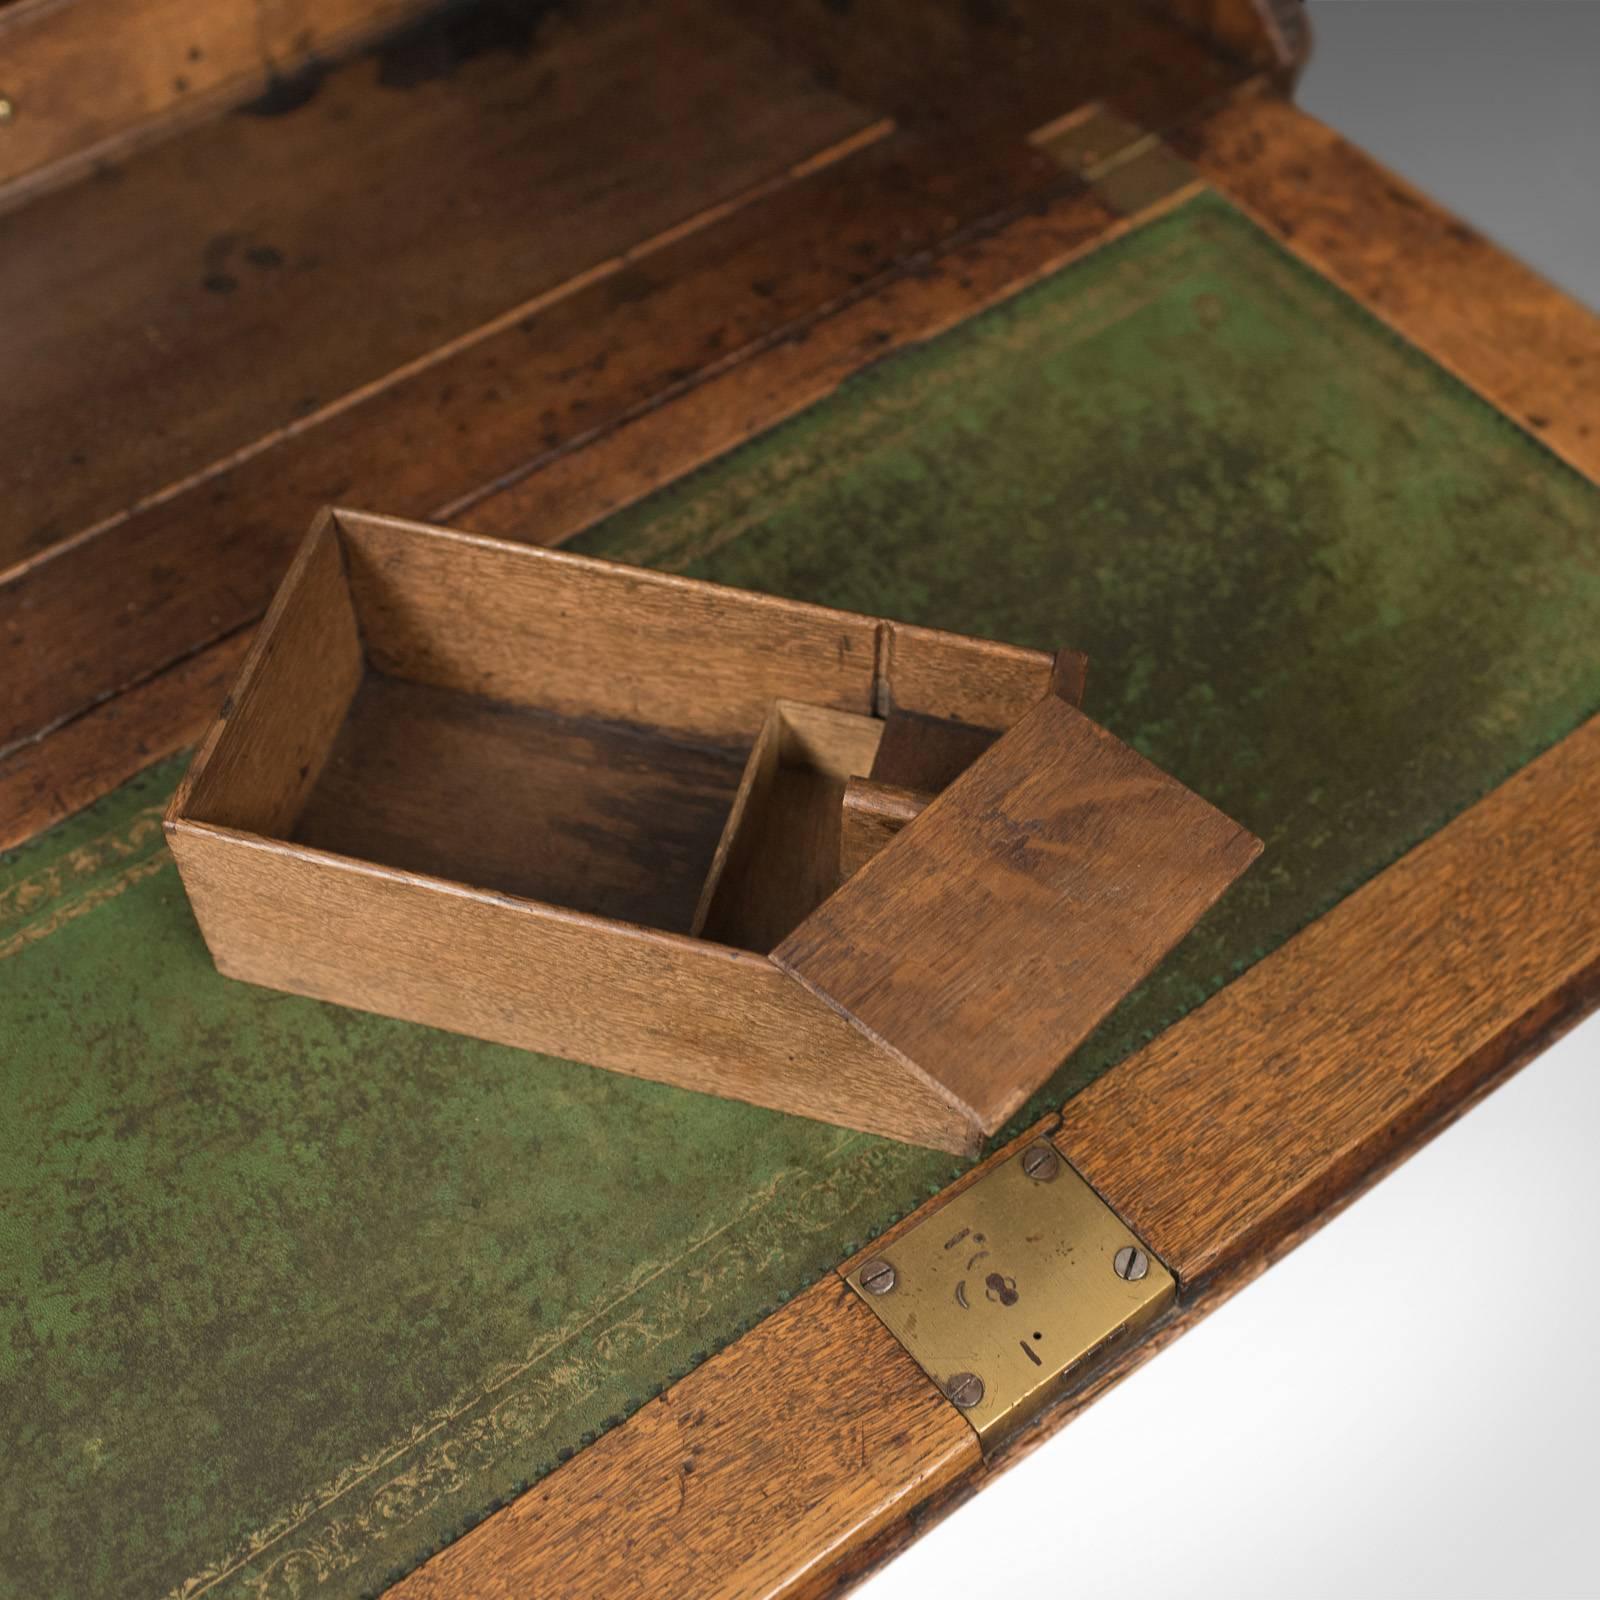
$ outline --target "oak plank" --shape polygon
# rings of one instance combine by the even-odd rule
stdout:
[[[773,700],[783,697],[866,716],[876,697],[879,620],[599,559],[544,551],[344,509],[338,515],[367,659],[378,671],[503,702],[532,705],[563,715],[606,719],[681,732],[743,748],[755,736]]]
[[[905,1516],[978,1460],[977,1436],[849,1287],[832,1274],[615,1428],[535,1488],[388,1591],[393,1600],[493,1600],[536,1593],[551,1600],[606,1594],[738,1599],[819,1594],[837,1555]]]
[[[1592,719],[1065,1106],[1059,1141],[1068,1155],[1189,1288],[1223,1273],[1320,1212],[1468,1095],[1531,1033],[1538,1034],[1591,988],[1600,950],[1600,808],[1600,719]]]
[[[870,775],[876,783],[904,791],[920,791],[928,795],[940,792],[964,772],[999,738],[999,729],[978,728],[963,722],[895,710],[888,716]]]
[[[333,855],[168,813],[167,832],[192,908],[220,972],[246,981],[532,1051],[527,1069],[539,1071],[538,1054],[573,1060],[964,1154],[973,1153],[981,1136],[958,1107],[921,1083],[762,957],[702,941]]]
[[[701,897],[702,914],[695,932],[736,947],[765,954],[836,887],[842,823],[841,796],[850,778],[869,769],[885,725],[876,719],[780,698],[774,702],[750,755]]]
[[[178,803],[192,816],[253,832],[283,833],[293,825],[325,762],[364,671],[363,646],[334,517],[326,513],[315,523],[253,644],[247,662],[197,760],[180,786]]]
[[[1049,694],[777,948],[771,959],[898,1056],[947,1090],[991,1133],[1167,952],[1261,851],[1258,840],[1059,698]]]
[[[806,338],[774,341],[751,354],[755,358],[715,371],[665,405],[641,411],[583,449],[556,456],[523,478],[494,486],[453,513],[463,526],[502,536],[559,541],[806,409],[865,366],[948,329],[1123,232],[1130,223],[1058,171],[1056,189],[1024,213],[1009,212],[993,230],[979,229],[918,264],[916,272],[890,273],[806,328]],[[942,699],[961,686],[918,677],[918,637],[930,630],[904,626],[894,640],[890,671],[898,690],[895,702],[913,710],[983,724],[986,713]],[[1037,698],[1048,679],[1048,668],[1030,697]]]
[[[413,60],[400,44],[305,81],[304,103],[212,119],[117,166],[113,177],[77,182],[0,217],[0,301],[9,311],[0,362],[0,431],[9,441],[11,491],[0,522],[0,570],[127,512],[286,428],[304,429],[326,408],[508,315],[513,323],[532,299],[777,177],[878,120],[790,67],[747,29],[728,26],[711,0],[679,0],[669,10],[629,0],[595,0],[569,21],[555,11],[435,62]]]
[[[974,5],[965,0],[881,0],[866,14],[828,0],[786,0],[741,9],[786,55],[803,62],[843,93],[876,106],[909,127],[952,133],[959,139],[1016,136],[1088,100],[1111,99],[1131,120],[1158,131],[1260,70],[1157,6],[1128,6],[1120,0],[1008,0],[1005,5]]]

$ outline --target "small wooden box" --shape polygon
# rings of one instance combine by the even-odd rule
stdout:
[[[872,877],[877,845],[944,804],[892,780],[916,767],[944,781],[1042,702],[1064,707],[1082,685],[1082,658],[1044,654],[549,551],[341,509],[320,516],[287,576],[230,697],[168,810],[167,832],[200,926],[220,970],[232,977],[960,1152],[972,1152],[1034,1089],[1064,1049],[950,1088],[794,964],[782,969],[768,953],[807,930],[856,864],[852,885]],[[876,771],[885,743],[933,757]]]

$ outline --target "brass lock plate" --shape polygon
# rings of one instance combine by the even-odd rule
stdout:
[[[937,1385],[960,1407],[986,1449],[1025,1424],[1111,1351],[1150,1327],[1175,1300],[1175,1280],[1046,1140],[1023,1149],[849,1271],[847,1281]]]

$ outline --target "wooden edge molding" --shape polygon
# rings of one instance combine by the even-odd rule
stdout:
[[[986,1460],[961,1416],[839,1280],[826,1278],[389,1592],[399,1600],[599,1594],[811,1596],[842,1591],[984,1485],[1288,1251],[1530,1057],[1600,995],[1600,813],[1591,802],[1600,778],[1600,717],[1524,769],[1156,1041],[1035,1127],[872,1244],[874,1251],[1043,1132],[1179,1276],[1185,1290],[1176,1313]]]
[[[1320,1211],[1477,1085],[1525,1031],[1542,1029],[1552,996],[1582,995],[1594,981],[1600,938],[1600,721],[1597,717],[1523,770],[1066,1105],[1058,1142],[1074,1163],[1189,1289],[1230,1268]]]
[[[1209,182],[1301,259],[1352,295],[1387,324],[1590,478],[1600,479],[1600,318],[1322,123],[1272,94],[1244,91],[1221,109],[1178,132],[1172,142]]]
[[[388,1592],[396,1600],[510,1600],[514,1597],[681,1596],[704,1600],[824,1594],[839,1560],[903,1520],[981,1459],[976,1434],[843,1280],[831,1274],[675,1385],[535,1487]]]

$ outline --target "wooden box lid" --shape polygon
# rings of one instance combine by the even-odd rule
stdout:
[[[1261,841],[1085,716],[1056,692],[1038,703],[771,952],[772,961],[992,1130],[1000,1125],[1180,939],[1261,851]]]

